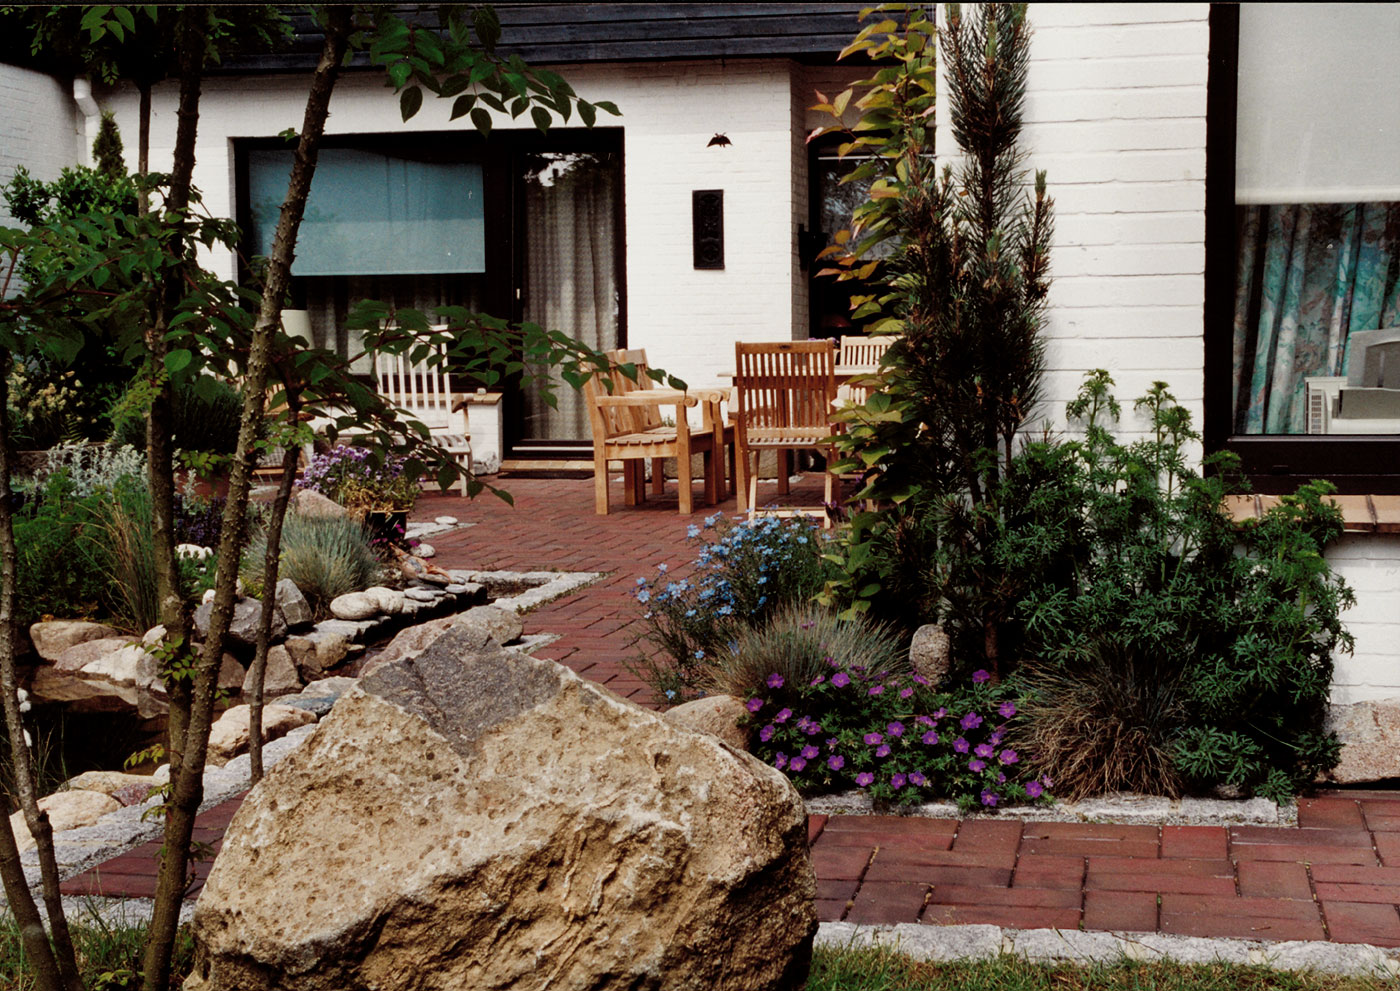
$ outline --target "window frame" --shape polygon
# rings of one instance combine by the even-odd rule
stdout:
[[[1341,493],[1400,494],[1400,435],[1245,435],[1232,433],[1234,283],[1237,251],[1235,223],[1235,171],[1239,45],[1239,12],[1237,4],[1211,3],[1209,25],[1209,71],[1207,89],[1204,340],[1205,362],[1203,437],[1207,452],[1231,451],[1240,457],[1242,470],[1258,493],[1289,493],[1308,480],[1324,478],[1333,482]]]

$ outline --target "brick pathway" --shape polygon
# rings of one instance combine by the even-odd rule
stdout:
[[[1271,940],[1319,939],[1400,947],[1400,794],[1392,792],[1325,792],[1300,803],[1298,828],[1089,825],[990,819],[960,821],[893,817],[813,816],[809,828],[818,883],[818,910],[823,921],[869,922],[987,923],[1016,928],[1108,929]],[[706,509],[689,518],[678,517],[673,486],[662,500],[600,518],[592,512],[592,479],[505,479],[515,508],[487,495],[470,502],[434,493],[420,500],[414,518],[452,515],[475,526],[433,538],[443,567],[488,570],[606,571],[602,581],[526,616],[526,633],[560,633],[561,639],[538,652],[628,697],[647,703],[645,688],[622,664],[644,648],[639,609],[632,597],[636,577],[665,562],[679,576],[694,553],[684,541],[687,526],[701,521]],[[129,852],[65,884],[65,892],[140,897],[153,891],[157,842]],[[236,798],[199,817],[200,837],[216,845],[237,804]],[[207,861],[196,866],[195,894],[208,868]]]

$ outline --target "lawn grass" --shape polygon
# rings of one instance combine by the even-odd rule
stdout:
[[[1228,964],[1189,965],[1166,962],[1123,962],[1087,965],[1034,963],[1012,954],[978,961],[926,962],[913,960],[886,948],[843,948],[817,947],[806,991],[1382,991],[1396,986],[1381,977],[1349,977],[1273,970],[1263,967]]]

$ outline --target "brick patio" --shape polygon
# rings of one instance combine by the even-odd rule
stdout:
[[[1120,930],[1271,940],[1310,939],[1400,947],[1400,793],[1338,790],[1300,800],[1297,827],[1108,825],[814,815],[809,824],[821,919],[862,923],[988,923],[1007,927]],[[649,702],[645,688],[622,664],[642,649],[640,611],[632,597],[636,577],[666,562],[678,576],[693,555],[684,541],[687,525],[700,522],[706,509],[687,519],[677,515],[674,486],[661,500],[603,517],[593,515],[591,479],[517,479],[500,482],[514,495],[515,508],[487,495],[470,502],[433,493],[419,502],[414,518],[452,515],[474,526],[432,539],[443,567],[494,570],[606,571],[602,581],[526,616],[526,633],[558,633],[561,639],[537,652],[640,702]],[[157,843],[140,847],[64,884],[66,893],[145,897],[153,890]],[[237,804],[236,799],[201,815],[197,838],[216,845]],[[196,866],[195,895],[209,865]]]

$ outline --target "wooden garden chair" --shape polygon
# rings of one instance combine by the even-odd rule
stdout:
[[[886,351],[897,338],[893,336],[841,336],[837,366],[851,375],[851,369],[862,369],[849,381],[845,381],[838,386],[837,396],[838,400],[864,406],[874,387],[866,380],[877,373]]]
[[[774,343],[736,343],[735,406],[736,469],[739,511],[747,511],[751,520],[757,513],[757,456],[766,449],[778,453],[778,494],[786,495],[790,487],[784,467],[789,451],[813,449],[825,455],[828,467],[836,461],[830,412],[836,393],[834,369],[835,349],[831,340],[815,340]],[[817,508],[793,508],[782,512],[787,515],[826,513],[826,507],[834,501],[833,475],[825,471],[824,506]]]
[[[664,488],[663,458],[676,458],[681,516],[693,513],[691,458],[697,452],[704,456],[704,499],[708,505],[719,501],[722,484],[722,449],[724,436],[719,404],[726,398],[724,390],[681,390],[656,388],[647,374],[646,353],[641,350],[614,350],[606,353],[612,364],[608,372],[595,371],[583,386],[593,437],[595,473],[595,510],[601,516],[609,513],[608,461],[623,461],[624,503],[632,507],[645,499],[645,463],[653,462],[653,493],[660,494]],[[702,428],[692,432],[685,410],[702,403]],[[662,408],[673,407],[674,424],[664,423]],[[635,380],[623,373],[622,365],[635,367]]]
[[[431,441],[453,459],[461,470],[458,483],[462,495],[466,493],[467,477],[472,465],[470,434],[465,409],[455,409],[450,373],[444,364],[414,364],[409,353],[389,354],[381,352],[375,355],[376,375],[379,394],[391,403],[428,427]],[[439,349],[439,356],[445,355],[445,349]]]

